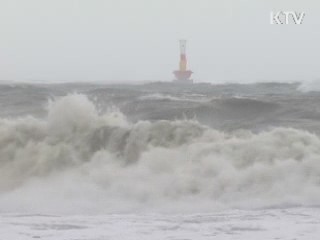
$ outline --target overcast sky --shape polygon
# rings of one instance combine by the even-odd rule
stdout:
[[[320,0],[154,0],[0,0],[0,80],[31,81],[104,81],[108,82],[169,80],[173,79],[172,71],[178,68],[179,53],[178,40],[183,37],[188,40],[187,52],[190,69],[194,71],[193,77],[196,81],[217,83],[226,82],[282,81],[311,80],[320,78]],[[291,10],[307,13],[302,25],[270,25],[270,11]]]

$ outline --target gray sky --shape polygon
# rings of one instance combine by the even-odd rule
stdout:
[[[189,68],[195,72],[193,77],[196,81],[223,82],[286,81],[320,79],[320,1],[314,0],[148,0],[0,0],[0,79],[20,81],[102,81],[111,82],[124,81],[173,80],[172,71],[177,68],[179,55],[178,40],[182,38],[188,39],[188,50]],[[270,25],[270,12],[272,11],[293,10],[299,12],[307,12],[302,25]]]

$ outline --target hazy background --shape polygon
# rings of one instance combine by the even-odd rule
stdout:
[[[223,0],[217,1],[207,0],[66,0],[0,0],[0,79],[20,81],[103,81],[107,82],[130,81],[173,80],[172,71],[178,67],[178,38],[188,38],[188,46],[189,68],[195,72],[194,77],[195,81],[225,82],[282,81],[311,80],[320,77],[319,45],[320,41],[319,25],[320,21],[320,3],[316,0]],[[306,13],[303,25],[270,25],[270,12],[272,11],[291,10]]]

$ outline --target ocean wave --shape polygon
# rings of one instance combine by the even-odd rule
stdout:
[[[318,80],[306,81],[302,82],[298,87],[297,90],[298,90],[305,93],[310,92],[316,92],[320,91],[320,80],[318,79]]]
[[[120,111],[109,111],[104,114],[99,114],[95,106],[85,95],[73,94],[49,102],[47,119],[38,119],[31,117],[0,120],[0,211],[32,212],[109,212],[132,211],[139,209],[148,209],[166,211],[207,211],[223,207],[260,207],[319,204],[320,196],[320,137],[306,131],[287,128],[276,128],[258,133],[243,130],[227,133],[207,127],[195,121],[141,121],[131,124]]]
[[[185,94],[180,96],[176,96],[165,94],[158,93],[154,93],[152,94],[144,95],[140,97],[139,96],[139,100],[149,100],[160,101],[164,100],[171,101],[175,101],[194,102],[206,102],[209,100],[205,95],[197,94]]]

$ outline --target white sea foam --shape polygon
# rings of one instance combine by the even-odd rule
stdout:
[[[159,121],[153,122],[143,121],[133,124],[128,122],[123,114],[117,111],[99,115],[93,104],[84,95],[74,94],[53,101],[49,104],[48,117],[42,120],[29,117],[17,119],[0,119],[0,211],[5,212],[56,212],[85,213],[132,211],[144,209],[158,211],[207,211],[223,207],[261,207],[318,204],[320,199],[320,139],[315,135],[305,131],[285,128],[279,128],[255,134],[249,131],[239,131],[229,134],[206,127],[194,121]]]
[[[150,94],[142,96],[138,99],[143,100],[157,100],[178,101],[197,102],[206,102],[210,100],[205,95],[197,94],[185,94],[181,96],[174,96],[166,94],[156,93],[152,93],[154,94]]]
[[[318,79],[319,80],[305,81],[303,82],[299,85],[298,90],[302,92],[307,92],[320,91],[320,80]]]

